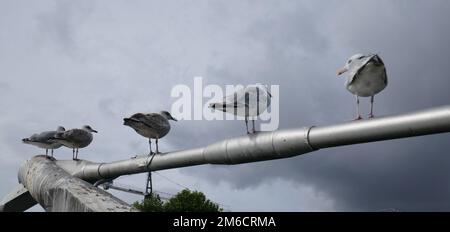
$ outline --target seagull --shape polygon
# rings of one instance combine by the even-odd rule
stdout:
[[[254,117],[256,117],[266,110],[270,104],[272,95],[268,90],[268,86],[258,83],[253,85],[249,85],[236,91],[232,94],[225,97],[222,102],[215,103],[211,103],[208,108],[210,108],[232,114],[245,117],[246,129],[248,134],[250,133],[248,129],[248,118],[252,116],[252,124],[253,126],[252,133],[256,133],[255,128]]]
[[[382,91],[388,85],[388,80],[385,66],[382,60],[378,55],[374,54],[365,55],[361,54],[355,54],[349,58],[344,67],[338,71],[337,75],[339,76],[347,72],[347,77],[346,86],[347,90],[356,96],[357,108],[357,116],[356,121],[362,119],[359,109],[359,97],[371,97],[371,106],[369,118],[374,118],[373,111],[374,95]]]
[[[53,141],[50,139],[56,135],[57,133],[66,131],[65,130],[65,128],[61,126],[59,126],[56,131],[47,131],[37,134],[33,134],[31,137],[22,139],[23,143],[32,145],[36,146],[40,148],[46,149],[46,156],[48,156],[48,150],[51,149],[51,155],[53,158],[53,150],[58,148],[62,146],[63,145],[55,141]]]
[[[137,113],[128,118],[124,118],[124,123],[122,124],[132,128],[140,135],[149,139],[150,155],[152,154],[151,139],[156,139],[156,154],[159,153],[158,140],[167,135],[170,130],[169,120],[177,121],[177,119],[173,118],[169,112],[165,111],[161,111],[160,113],[151,113],[147,114],[141,113]]]
[[[98,133],[96,130],[92,129],[89,125],[85,125],[80,129],[73,129],[66,131],[56,133],[54,137],[51,140],[59,143],[69,148],[72,148],[73,154],[73,160],[77,160],[78,154],[78,149],[86,147],[92,142],[93,138],[92,132],[93,133]]]

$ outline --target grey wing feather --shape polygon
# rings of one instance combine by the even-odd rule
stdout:
[[[355,80],[359,73],[369,61],[371,61],[373,57],[377,56],[375,55],[372,55],[368,56],[363,59],[354,61],[355,63],[351,68],[350,70],[349,77],[350,78],[348,82],[350,84]]]
[[[236,102],[238,102],[242,101],[245,96],[245,93],[246,89],[244,88],[239,88],[239,89],[234,92],[234,93],[224,97],[223,103],[228,105],[232,105]]]
[[[141,118],[140,121],[150,128],[159,129],[157,128],[165,127],[167,124],[167,119],[160,115],[161,114],[154,113],[150,113],[152,114],[148,114]]]
[[[378,64],[383,66],[384,69],[383,72],[384,75],[383,76],[385,85],[389,84],[388,83],[387,73],[386,68],[383,61],[379,56],[375,55],[375,58]]]
[[[47,131],[39,134],[35,134],[30,137],[30,141],[35,142],[47,143],[51,142],[50,140],[55,136],[56,132],[57,131]]]
[[[266,91],[254,85],[250,85],[245,88],[238,89],[234,94],[229,95],[225,97],[222,103],[214,103],[217,104],[222,104],[223,108],[223,110],[232,108],[249,107],[250,100],[252,100],[252,102],[257,100],[258,96],[258,90],[260,99],[265,95],[262,94]]]
[[[235,108],[242,107],[246,106],[246,102],[248,102],[248,97],[249,99],[247,92],[247,88],[240,88],[232,94],[225,97],[224,98],[224,103],[223,101],[224,107],[225,108]]]
[[[57,140],[58,139],[74,142],[83,142],[89,137],[90,137],[89,133],[83,130],[79,129],[74,129],[59,133],[58,134]]]

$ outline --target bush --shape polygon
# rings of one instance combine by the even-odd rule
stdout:
[[[153,194],[146,196],[146,197],[141,203],[137,202],[134,203],[133,206],[134,207],[143,212],[160,212],[164,211],[164,204],[160,198],[159,195],[155,194]]]
[[[133,205],[134,207],[144,212],[221,212],[222,210],[217,204],[207,199],[203,193],[196,191],[192,191],[185,189],[177,194],[166,202],[162,202],[158,194],[153,194],[147,197],[140,203],[136,201]]]

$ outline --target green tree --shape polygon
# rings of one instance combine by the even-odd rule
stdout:
[[[185,189],[177,194],[166,202],[162,202],[159,196],[156,194],[149,196],[141,202],[136,202],[132,205],[136,208],[144,212],[220,212],[223,210],[215,203],[207,199],[203,193],[196,191],[192,191]]]
[[[134,207],[139,210],[143,212],[160,212],[164,211],[164,204],[160,198],[158,194],[152,194],[147,196],[146,196],[144,200],[141,203],[137,202],[134,203],[133,206]]]
[[[186,189],[176,195],[164,204],[165,211],[168,212],[219,212],[223,210],[216,204],[207,199],[203,193],[196,191],[191,192],[190,190]]]

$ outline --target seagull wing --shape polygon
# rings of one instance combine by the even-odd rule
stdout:
[[[48,144],[52,143],[51,139],[55,136],[56,132],[57,131],[46,131],[41,133],[32,135],[29,139],[29,140],[33,142],[46,143]]]
[[[225,97],[223,102],[224,104],[234,106],[240,103],[245,102],[245,96],[246,88],[239,88],[239,89],[234,92],[234,93],[229,95]]]
[[[383,66],[384,70],[383,68],[383,75],[382,77],[385,84],[386,85],[388,84],[388,80],[387,75],[386,68],[385,68],[383,60],[377,55],[376,55],[372,57],[372,59],[375,65],[379,66]]]
[[[245,93],[246,89],[245,88],[241,88],[237,90],[232,94],[225,96],[221,102],[211,103],[211,105],[219,105],[221,106],[216,109],[227,112],[226,111],[236,108],[243,107],[245,106]]]
[[[379,57],[376,55],[367,55],[369,56],[364,56],[359,59],[355,59],[352,63],[352,66],[350,67],[349,74],[349,78],[348,83],[350,84],[357,78],[360,71],[364,68],[367,63],[371,61],[374,57]]]
[[[84,142],[91,139],[92,137],[92,135],[88,132],[84,130],[80,129],[72,129],[70,130],[56,133],[55,137],[57,142],[59,140],[73,142],[77,143]]]
[[[159,129],[167,126],[168,122],[168,120],[164,117],[161,115],[157,113],[149,113],[151,114],[146,114],[145,116],[138,119],[141,122],[145,125],[151,128],[155,129]]]

